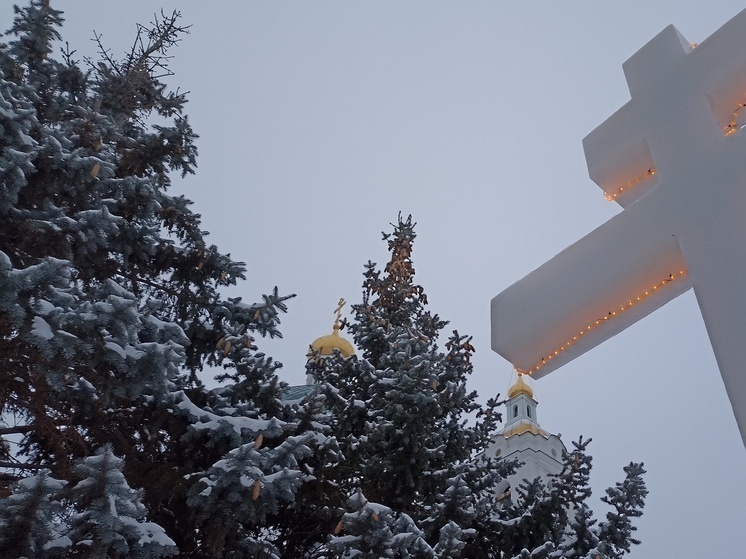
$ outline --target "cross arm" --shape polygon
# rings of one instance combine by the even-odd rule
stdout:
[[[622,212],[495,297],[491,302],[492,348],[520,370],[539,378],[605,341],[690,288],[684,259],[675,236],[657,229],[644,210],[636,206]]]
[[[633,100],[623,106],[582,140],[590,178],[602,188],[608,200],[618,202],[624,209],[636,201],[646,192],[657,184],[655,165],[648,145],[640,130],[644,129],[640,120],[644,117],[638,110]]]

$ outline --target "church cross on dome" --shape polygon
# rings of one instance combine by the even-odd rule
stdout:
[[[334,312],[335,312],[336,316],[335,321],[333,327],[334,330],[339,330],[341,327],[342,308],[347,304],[344,298],[340,298],[337,306]]]
[[[746,376],[742,346],[746,337],[746,290],[742,287],[746,276],[746,130],[741,130],[746,104],[746,9],[698,46],[688,42],[672,25],[666,28],[622,65],[632,99],[583,140],[590,177],[601,187],[608,199],[618,202],[625,210],[495,297],[492,302],[492,347],[518,370],[539,378],[608,339],[693,287],[740,431],[746,445]]]

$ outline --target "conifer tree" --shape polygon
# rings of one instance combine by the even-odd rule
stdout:
[[[65,528],[61,521],[64,507],[61,494],[64,487],[63,483],[50,477],[48,471],[42,470],[37,475],[28,477],[15,483],[9,496],[0,500],[0,556],[10,559],[21,557],[30,557],[41,558],[55,556],[58,551],[67,547],[70,541],[64,534]]]
[[[624,468],[626,480],[605,491],[607,495],[602,500],[614,507],[614,511],[607,513],[607,521],[598,523],[588,503],[591,493],[589,482],[593,458],[586,451],[591,440],[580,437],[573,445],[572,451],[564,454],[562,471],[552,478],[547,487],[538,480],[524,482],[519,488],[516,501],[500,512],[495,531],[499,533],[498,544],[506,556],[539,559],[564,559],[569,558],[600,559],[619,558],[630,552],[632,546],[641,542],[632,538],[633,519],[641,516],[647,491],[642,476],[644,472],[641,464],[632,463]]]
[[[349,500],[347,508],[352,509],[341,518],[339,527],[344,529],[345,535],[331,538],[329,548],[337,557],[359,557],[363,559],[392,558],[435,558],[434,552],[424,539],[424,534],[409,515],[397,512],[384,505],[369,502],[361,491],[356,491]]]
[[[336,468],[337,482],[343,493],[382,507],[400,522],[365,522],[369,538],[385,540],[393,525],[403,530],[397,541],[410,542],[412,546],[401,552],[433,557],[463,549],[465,540],[474,535],[477,514],[490,514],[488,506],[501,473],[488,459],[476,459],[487,444],[498,418],[491,400],[477,425],[467,425],[467,415],[480,410],[475,393],[467,390],[466,383],[471,371],[472,340],[454,331],[440,350],[437,339],[447,323],[426,309],[427,299],[423,288],[415,283],[411,253],[415,236],[413,219],[400,217],[391,234],[383,234],[392,256],[382,272],[370,261],[365,267],[362,303],[353,306],[354,317],[349,327],[361,355],[346,360],[339,355],[309,360],[308,370],[318,381],[328,409],[331,432],[336,438],[345,459]],[[367,518],[362,507],[345,514],[340,527],[353,539],[339,540],[352,547],[367,541],[361,531],[360,517]],[[369,553],[358,546],[355,551]],[[408,517],[412,524],[400,521]],[[354,518],[354,526],[346,526]]]
[[[86,457],[73,467],[78,480],[71,490],[70,498],[75,512],[70,516],[68,536],[70,541],[69,557],[84,559],[97,559],[101,557],[155,559],[176,554],[174,543],[159,525],[145,520],[146,509],[141,500],[141,493],[130,488],[122,472],[124,461],[115,456],[109,446],[105,446],[96,455]]]
[[[563,471],[558,475],[556,484],[554,488],[559,495],[558,502],[566,512],[562,516],[566,524],[566,528],[558,547],[551,557],[583,557],[598,546],[599,540],[594,527],[596,522],[588,505],[587,501],[591,495],[591,489],[589,483],[592,464],[592,457],[587,454],[586,449],[592,439],[583,440],[582,435],[577,442],[573,442],[573,451],[565,455]]]
[[[633,537],[633,533],[637,528],[633,525],[632,520],[641,516],[648,491],[642,477],[645,472],[641,463],[631,463],[624,468],[626,476],[624,481],[615,485],[615,487],[606,489],[606,494],[601,500],[614,509],[607,513],[605,522],[600,523],[599,533],[602,543],[599,548],[605,555],[613,559],[617,559],[630,551],[632,545],[639,545],[641,541]]]
[[[561,489],[554,484],[548,487],[538,478],[531,480],[525,480],[517,487],[515,500],[499,510],[494,521],[493,532],[500,535],[490,545],[491,556],[500,556],[496,553],[504,553],[507,557],[519,556],[524,549],[539,557],[545,556],[545,550],[553,551],[555,546],[561,541],[568,522],[568,512],[560,497]],[[548,548],[547,543],[553,544]]]
[[[47,467],[55,478],[73,483],[88,458],[103,460],[95,453],[104,448],[124,458],[123,473],[127,487],[142,488],[143,521],[161,526],[185,557],[224,557],[233,549],[208,550],[201,500],[190,500],[193,486],[210,477],[213,466],[263,435],[266,452],[301,439],[311,451],[297,454],[298,468],[327,456],[316,448],[334,448],[323,436],[303,435],[314,427],[280,402],[282,386],[275,373],[279,365],[255,345],[260,336],[280,336],[277,326],[287,298],[275,290],[256,305],[222,297],[219,290],[244,278],[245,267],[209,244],[189,200],[169,192],[174,177],[195,172],[197,139],[185,113],[186,96],[165,86],[170,52],[187,32],[176,13],[157,18],[150,26],[139,26],[134,46],[119,60],[100,43],[99,61],[81,64],[68,48],[56,59],[63,15],[46,0],[34,0],[15,11],[15,19],[0,48],[0,354],[5,368],[0,380],[0,417],[10,423],[2,427],[2,436],[21,437],[17,453],[0,444],[0,466],[5,484]],[[297,473],[266,460],[262,463],[264,478],[272,474],[274,482],[265,486],[262,498],[284,503],[297,489]],[[206,390],[197,375],[205,365],[224,367],[219,390]],[[78,506],[85,495],[76,490],[66,506]]]

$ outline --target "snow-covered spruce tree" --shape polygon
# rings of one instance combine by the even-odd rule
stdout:
[[[614,509],[606,515],[606,521],[597,523],[587,502],[592,493],[589,484],[592,459],[587,453],[587,447],[591,439],[584,440],[581,436],[578,441],[573,443],[573,451],[565,454],[563,470],[554,481],[551,489],[554,494],[559,496],[557,500],[568,513],[562,539],[557,542],[557,551],[549,556],[558,558],[579,557],[591,559],[618,559],[631,551],[631,546],[641,543],[631,535],[637,529],[633,524],[634,519],[642,516],[645,498],[648,492],[642,477],[645,472],[641,463],[631,463],[624,468],[625,480],[606,490],[606,494],[601,500]]]
[[[11,492],[6,498],[0,499],[0,556],[12,559],[20,557],[35,558],[53,557],[59,551],[68,547],[69,539],[65,536],[66,526],[61,520],[64,510],[62,499],[63,483],[49,476],[48,471],[42,470],[35,475],[23,479],[13,484]]]
[[[370,503],[361,491],[356,491],[349,500],[348,505],[351,511],[343,515],[338,526],[345,529],[346,535],[332,537],[329,547],[334,556],[353,557],[364,559],[393,558],[424,558],[435,557],[432,548],[424,540],[424,534],[414,522],[410,516],[404,513],[397,513],[388,507],[377,503]]]
[[[573,450],[563,455],[563,470],[545,487],[538,479],[524,482],[519,488],[516,500],[508,507],[499,511],[494,531],[499,532],[503,555],[493,553],[487,557],[523,557],[534,559],[602,559],[619,558],[630,551],[631,545],[641,543],[630,536],[635,529],[631,521],[641,515],[647,490],[642,479],[642,465],[633,463],[624,468],[626,475],[625,481],[606,491],[607,495],[602,500],[615,509],[607,514],[607,521],[598,523],[588,503],[591,493],[589,483],[592,459],[587,453],[587,447],[591,440],[581,438],[573,444]]]
[[[644,506],[644,501],[648,492],[642,477],[645,472],[641,463],[631,463],[624,468],[626,476],[624,481],[615,485],[615,487],[606,489],[606,494],[601,500],[614,509],[607,513],[605,522],[600,523],[599,530],[599,537],[601,541],[599,548],[605,555],[613,559],[617,559],[630,551],[631,545],[640,545],[640,541],[631,535],[637,529],[632,523],[632,519],[640,517]]]
[[[132,49],[119,60],[101,46],[100,61],[81,65],[67,49],[56,59],[62,16],[47,0],[35,0],[15,11],[15,19],[0,48],[0,355],[4,368],[0,380],[0,437],[22,437],[17,451],[0,443],[0,481],[7,484],[46,467],[56,479],[74,483],[80,470],[73,466],[105,447],[124,459],[123,472],[128,486],[142,489],[147,520],[161,525],[185,558],[241,556],[235,549],[252,545],[276,532],[264,526],[293,501],[299,478],[296,468],[308,473],[314,461],[334,460],[334,443],[315,431],[314,410],[283,408],[279,398],[282,388],[275,374],[278,364],[256,348],[258,336],[279,336],[277,326],[287,298],[274,292],[257,305],[220,297],[219,289],[244,277],[245,267],[206,242],[198,216],[184,197],[168,193],[174,175],[195,172],[195,136],[184,112],[186,96],[165,86],[170,51],[186,31],[176,13],[159,17],[150,27],[139,27]],[[240,517],[229,541],[211,532],[211,518],[224,518],[231,505],[198,498],[208,486],[241,493],[243,479],[219,480],[220,465],[260,439],[256,455],[249,453],[246,466],[261,485],[256,501],[266,504],[266,515]],[[224,365],[223,387],[208,392],[196,376],[204,365]],[[301,480],[310,485],[313,477],[307,473]]]
[[[567,513],[558,515],[566,527],[556,551],[549,556],[555,558],[574,557],[585,557],[591,550],[595,549],[599,542],[594,526],[596,522],[587,501],[591,495],[590,480],[590,474],[592,466],[592,457],[587,454],[586,449],[592,439],[583,440],[582,435],[577,442],[572,442],[574,449],[564,457],[564,466],[562,471],[556,479],[557,483],[552,488],[558,496],[557,501]]]
[[[513,490],[513,500],[502,507],[494,517],[494,531],[501,536],[490,549],[486,557],[499,557],[501,552],[506,557],[518,556],[524,548],[530,551],[542,548],[546,543],[559,541],[565,524],[566,512],[558,501],[557,492],[550,493],[540,479],[525,480]]]
[[[447,323],[425,309],[427,301],[423,288],[415,283],[411,255],[415,232],[411,216],[405,220],[400,217],[392,233],[383,235],[392,256],[382,273],[369,261],[364,274],[363,302],[353,306],[354,318],[349,328],[360,351],[359,357],[344,359],[339,355],[309,360],[308,371],[317,379],[329,413],[329,424],[345,458],[335,467],[336,484],[351,500],[333,541],[333,549],[345,548],[348,555],[358,552],[371,553],[370,542],[385,541],[394,526],[402,527],[398,542],[413,542],[407,552],[413,557],[457,556],[467,539],[474,538],[478,515],[492,515],[494,487],[501,473],[491,461],[474,459],[486,446],[498,418],[491,400],[476,425],[467,425],[466,415],[479,410],[475,393],[467,391],[466,382],[472,370],[470,359],[474,350],[469,337],[453,332],[440,350],[437,338]],[[371,511],[380,506],[386,511],[385,519],[409,518],[413,524],[376,521]]]
[[[332,526],[334,508],[327,505],[330,498],[322,470],[331,462],[339,461],[338,450],[333,439],[329,439],[318,429],[304,429],[302,420],[291,424],[273,420],[265,425],[249,429],[262,432],[252,441],[240,445],[214,464],[199,477],[199,483],[192,488],[189,504],[198,514],[198,527],[204,534],[202,550],[210,557],[280,558],[305,557],[325,542]],[[281,436],[288,429],[296,435]],[[240,426],[234,417],[233,426]]]
[[[122,472],[124,461],[115,456],[107,444],[96,455],[85,458],[73,467],[78,480],[70,492],[70,499],[73,505],[74,512],[67,521],[68,527],[66,535],[70,542],[63,556],[79,559],[126,558],[155,559],[176,554],[175,543],[165,534],[164,529],[156,523],[145,521],[146,509],[141,500],[141,492],[133,490],[128,484]]]

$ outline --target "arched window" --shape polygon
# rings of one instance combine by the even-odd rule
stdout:
[[[531,407],[527,405],[527,414],[530,419],[531,417]]]
[[[513,416],[514,418],[517,417],[518,411],[518,406],[516,405],[514,405],[513,410]]]

